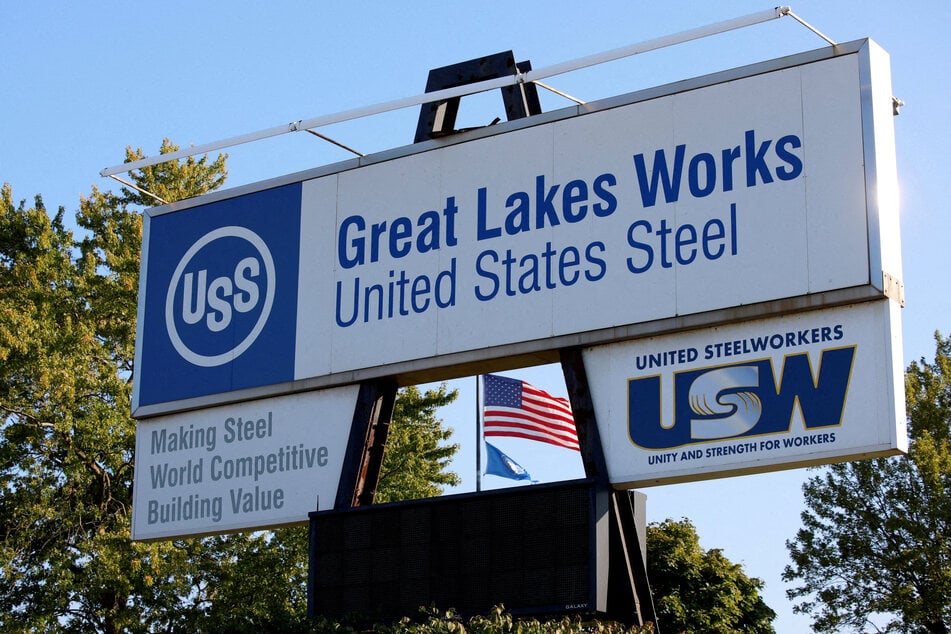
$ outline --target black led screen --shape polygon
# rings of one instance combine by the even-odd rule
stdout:
[[[439,608],[454,608],[462,614],[480,613],[502,603],[511,612],[549,612],[596,611],[603,602],[604,583],[597,583],[607,570],[598,553],[607,552],[606,514],[607,494],[598,494],[593,484],[586,480],[451,496],[337,511],[311,513],[311,613],[334,618],[351,613],[389,617],[418,614],[419,607],[435,604]]]

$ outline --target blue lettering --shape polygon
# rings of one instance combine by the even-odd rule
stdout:
[[[771,183],[773,179],[769,171],[769,167],[765,159],[765,156],[772,142],[771,140],[763,141],[758,148],[756,146],[754,129],[745,132],[745,146],[746,164],[747,186],[752,187],[757,185],[757,176],[758,174],[764,183]]]
[[[585,250],[585,257],[588,262],[596,266],[596,273],[589,269],[585,271],[585,278],[593,282],[602,279],[606,273],[606,263],[604,259],[595,256],[592,252],[596,249],[603,254],[607,248],[602,241],[596,241],[589,244]]]
[[[639,252],[639,257],[628,257],[626,261],[628,270],[635,274],[643,273],[649,270],[654,263],[654,253],[658,253],[661,268],[672,268],[675,263],[685,266],[694,262],[701,253],[708,260],[716,260],[725,254],[727,246],[725,242],[729,236],[729,253],[735,257],[738,253],[738,237],[736,211],[736,203],[731,203],[729,218],[729,233],[723,220],[713,217],[705,223],[701,229],[691,223],[684,223],[675,230],[669,227],[666,218],[662,218],[656,231],[648,220],[637,220],[629,226],[627,237],[628,245]]]
[[[662,148],[655,151],[653,169],[649,180],[643,154],[636,154],[633,158],[643,205],[645,208],[655,206],[658,192],[658,184],[663,186],[665,202],[669,203],[678,201],[686,144],[676,145],[672,173],[668,166],[665,152]]]
[[[346,328],[356,322],[359,302],[359,277],[354,277],[354,289],[352,305],[353,309],[350,317],[346,319],[342,318],[341,306],[342,300],[342,282],[338,280],[336,285],[335,320],[338,327]]]
[[[338,238],[338,258],[340,263],[343,268],[347,269],[364,263],[365,251],[365,244],[364,239],[361,235],[351,238],[350,233],[351,226],[358,232],[363,232],[366,228],[366,223],[362,216],[356,215],[348,217],[341,222]],[[349,248],[353,249],[352,253]]]
[[[417,249],[419,253],[423,253],[440,249],[439,214],[435,211],[427,211],[422,214],[417,223],[422,228],[417,237]]]
[[[796,178],[802,173],[803,167],[802,159],[798,156],[790,151],[787,147],[798,148],[802,147],[802,143],[798,136],[792,135],[787,135],[779,139],[776,144],[776,155],[788,165],[777,168],[776,173],[777,177],[781,180],[788,181]]]
[[[454,221],[458,210],[454,197],[448,197],[442,215],[434,210],[423,211],[414,223],[410,217],[401,216],[392,220],[389,225],[386,220],[370,225],[368,237],[366,220],[357,214],[345,218],[340,224],[338,232],[337,257],[342,268],[347,269],[370,262],[379,262],[382,250],[386,250],[392,259],[400,259],[410,254],[414,246],[420,254],[440,249],[442,236],[442,219],[445,218],[445,245],[454,247],[457,243]],[[419,230],[414,239],[415,227]]]
[[[577,282],[580,276],[579,272],[572,269],[580,263],[580,255],[578,251],[575,247],[568,247],[560,253],[559,261],[558,274],[561,285],[566,286],[570,286]]]
[[[509,196],[506,202],[506,208],[515,208],[506,216],[505,227],[506,235],[513,235],[531,230],[531,221],[530,198],[526,192],[515,192]]]
[[[717,176],[716,160],[710,153],[701,153],[694,156],[689,163],[688,172],[688,182],[690,191],[693,196],[698,198],[707,196],[712,193],[716,186]],[[701,172],[703,172],[703,185],[701,185]]]
[[[587,182],[581,180],[573,180],[566,184],[563,191],[563,214],[566,221],[570,223],[578,222],[584,219],[588,210],[588,205],[585,204],[579,205],[576,212],[573,208],[574,204],[586,202],[588,198]]]
[[[606,261],[599,256],[606,248],[603,242],[595,241],[585,246],[583,259],[579,248],[570,245],[559,251],[549,240],[541,252],[517,255],[510,249],[506,249],[503,256],[494,250],[486,250],[479,254],[475,262],[476,273],[484,282],[476,284],[474,292],[478,301],[488,301],[496,297],[502,289],[507,296],[525,295],[545,290],[553,290],[561,286],[571,286],[579,282],[582,276],[592,282],[602,279],[606,273]]]
[[[560,224],[558,215],[552,202],[560,186],[554,185],[546,190],[544,175],[538,175],[536,179],[536,228],[540,229],[546,226],[545,221],[546,217],[551,226],[556,226]]]
[[[637,446],[650,449],[668,449],[721,438],[737,438],[789,432],[797,406],[807,431],[839,425],[844,411],[856,346],[822,350],[817,373],[813,372],[807,352],[785,357],[778,385],[775,380],[773,361],[768,359],[679,372],[673,374],[673,422],[669,425],[662,420],[661,378],[657,376],[632,379],[628,384],[629,437]],[[754,340],[756,348],[765,346],[767,339]],[[692,405],[699,401],[709,406],[699,410]]]
[[[446,205],[443,211],[443,216],[446,221],[446,247],[453,247],[457,245],[458,241],[455,232],[455,227],[454,223],[455,217],[459,210],[455,202],[455,197],[451,196],[447,198]],[[421,248],[419,252],[424,252]],[[438,244],[435,248],[438,248]]]
[[[408,316],[412,313],[421,313],[429,310],[432,305],[443,308],[455,305],[456,258],[451,258],[449,267],[439,272],[432,278],[425,274],[410,278],[405,270],[389,270],[387,282],[376,284],[365,284],[359,276],[353,278],[352,300],[348,289],[345,297],[343,282],[338,280],[336,284],[335,319],[337,326],[346,329],[362,317],[363,323]]]
[[[492,283],[489,292],[485,292],[480,285],[476,285],[475,290],[476,298],[481,301],[488,301],[494,298],[497,294],[499,289],[500,283],[499,277],[484,267],[484,260],[489,259],[494,263],[498,263],[499,259],[498,254],[493,250],[486,250],[479,254],[476,260],[476,271],[479,276],[488,280]]]
[[[398,217],[391,222],[389,233],[389,246],[390,254],[395,258],[399,258],[409,254],[412,248],[412,234],[413,228],[412,223],[409,218],[403,217]]]
[[[648,244],[635,239],[635,230],[642,229],[649,234],[652,232],[652,225],[646,220],[640,220],[635,222],[629,227],[628,234],[628,244],[633,248],[643,251],[646,261],[641,265],[635,264],[634,259],[630,257],[626,260],[628,269],[633,273],[637,274],[645,272],[650,269],[653,263],[654,256],[652,247]]]
[[[740,145],[733,148],[723,149],[721,152],[721,157],[723,168],[723,192],[733,191],[733,164],[741,155]]]
[[[487,225],[487,190],[484,186],[478,189],[477,200],[477,241],[495,238],[501,236],[501,227],[495,227],[489,228]]]
[[[716,242],[725,238],[725,229],[723,224],[719,219],[713,218],[704,226],[702,243],[704,256],[710,260],[718,259],[724,253],[725,245],[721,243],[717,244]],[[715,245],[715,249],[710,247]]]
[[[605,188],[617,185],[616,177],[610,173],[606,173],[597,177],[592,185],[595,193],[605,204],[598,203],[594,204],[593,209],[594,214],[599,217],[606,217],[612,214],[617,208],[617,199],[615,195]]]
[[[675,241],[676,243],[676,258],[678,263],[682,265],[690,264],[696,258],[697,252],[696,248],[689,248],[685,257],[683,253],[684,246],[689,247],[697,243],[697,235],[696,230],[693,225],[686,224],[677,229]]]
[[[744,163],[747,188],[774,182],[774,177],[784,181],[792,180],[802,175],[804,166],[802,157],[795,151],[803,146],[799,136],[790,134],[780,137],[775,143],[770,139],[758,141],[755,130],[746,130],[743,144],[720,150],[719,154],[707,152],[693,153],[687,161],[687,148],[685,144],[675,146],[673,158],[669,157],[663,147],[654,151],[653,163],[649,165],[644,153],[633,154],[634,169],[643,207],[647,208],[656,205],[661,195],[666,204],[677,202],[680,196],[685,162],[686,166],[688,191],[694,198],[702,198],[710,195],[720,187],[724,193],[731,191],[735,188],[735,163],[745,157]],[[769,159],[777,159],[782,162],[774,168],[770,166]]]

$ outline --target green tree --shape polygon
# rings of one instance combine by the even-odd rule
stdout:
[[[832,465],[803,485],[806,509],[802,514],[803,526],[787,545],[792,562],[784,571],[786,581],[801,580],[801,585],[786,592],[791,599],[804,598],[794,609],[812,615],[815,631],[830,632],[845,629],[945,634],[951,630],[951,427],[951,340],[936,334],[936,352],[933,364],[924,359],[910,364],[905,376],[907,422],[910,442],[907,456],[869,460]]]
[[[393,419],[388,435],[379,484],[375,498],[376,503],[426,498],[441,495],[444,486],[458,485],[461,481],[457,473],[446,470],[458,448],[458,444],[446,444],[454,431],[442,427],[442,422],[436,415],[436,409],[454,401],[458,394],[456,390],[449,391],[444,383],[437,388],[421,393],[415,385],[401,389],[394,407]]]
[[[652,624],[641,626],[629,626],[616,622],[583,621],[576,617],[563,617],[559,619],[540,620],[526,617],[517,618],[506,612],[502,606],[496,606],[485,615],[475,615],[466,620],[451,610],[443,612],[435,608],[421,608],[416,620],[406,617],[395,623],[377,624],[371,630],[363,626],[318,619],[314,625],[314,631],[319,633],[348,634],[365,634],[371,631],[378,634],[569,634],[651,634],[655,631]]]
[[[85,235],[77,240],[65,224],[63,208],[51,217],[38,196],[32,207],[14,203],[11,186],[4,185],[0,199],[0,368],[0,537],[0,631],[136,631],[162,627],[187,610],[179,602],[192,593],[191,578],[165,572],[184,570],[192,552],[166,544],[132,544],[129,540],[134,428],[129,412],[141,223],[139,213],[131,208],[139,196],[126,191],[118,195],[93,189],[91,196],[81,199],[75,222]],[[170,185],[164,193],[168,200],[191,194],[197,175],[224,174],[224,157],[210,164],[203,159],[160,165],[147,172]],[[128,151],[129,161],[141,156],[141,152]],[[163,153],[175,148],[166,141]]]
[[[116,193],[96,190],[81,200],[76,219],[80,238],[66,228],[64,209],[51,216],[38,196],[32,206],[14,202],[12,188],[5,184],[0,193],[0,412],[0,618],[0,631],[74,631],[81,632],[306,630],[307,531],[300,528],[146,544],[129,541],[135,424],[129,415],[141,237],[141,209],[157,201],[131,187]],[[443,389],[422,395],[411,390],[400,398],[384,492],[390,498],[437,494],[442,485],[455,483],[455,476],[442,472],[455,447],[440,446],[447,438],[433,411],[456,396]],[[225,156],[169,162],[143,169],[132,176],[133,184],[169,202],[205,193],[223,185],[226,175]],[[126,150],[127,161],[143,158],[141,150]],[[159,150],[164,154],[179,149],[166,139]]]
[[[771,633],[775,612],[764,603],[760,595],[764,583],[760,579],[748,577],[743,571],[741,565],[730,562],[719,549],[703,550],[694,526],[688,519],[677,521],[668,519],[663,522],[649,524],[647,532],[648,564],[648,576],[661,631],[667,634],[700,632],[725,634],[734,632]]]

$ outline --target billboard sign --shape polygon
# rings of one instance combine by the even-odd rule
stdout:
[[[305,522],[318,503],[331,506],[337,492],[359,387],[350,386],[161,416],[137,423],[132,539],[143,540],[216,533]]]
[[[574,345],[607,342],[673,330],[689,315],[695,324],[730,321],[737,306],[751,307],[763,314],[789,311],[791,299],[813,306],[883,297],[883,272],[899,278],[897,211],[886,193],[895,187],[887,55],[866,40],[517,121],[159,208],[146,217],[134,407],[137,417],[392,375],[452,376],[453,367]]]
[[[788,468],[890,454],[906,450],[904,395],[898,303],[885,300],[590,348],[583,353],[611,482],[617,487],[637,487]]]

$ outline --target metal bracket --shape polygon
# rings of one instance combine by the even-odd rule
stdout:
[[[883,289],[886,296],[898,302],[901,307],[905,306],[904,286],[901,280],[883,271]]]
[[[530,61],[516,62],[512,50],[429,70],[426,88],[427,93],[507,76],[519,77],[532,69]],[[422,104],[414,142],[420,142],[465,131],[455,129],[456,118],[458,113],[461,97],[452,98]],[[508,121],[542,113],[536,86],[532,82],[518,81],[515,85],[500,88]]]
[[[109,177],[141,193],[154,199],[162,204],[169,204],[169,202],[154,194],[124,179],[118,177],[114,175],[110,175]]]

